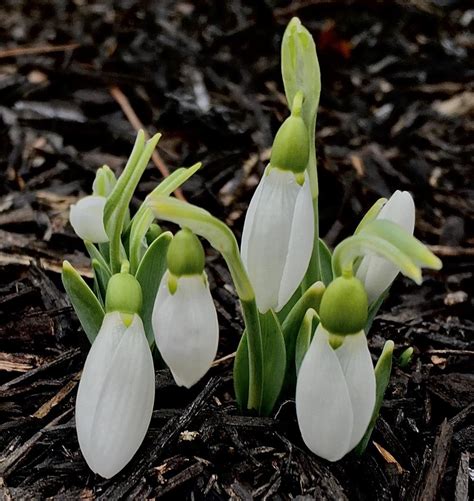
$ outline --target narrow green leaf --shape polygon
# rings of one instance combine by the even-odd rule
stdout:
[[[311,308],[306,313],[301,324],[297,338],[295,353],[295,357],[296,377],[298,374],[304,357],[310,346],[316,325],[313,324],[319,323],[319,319],[315,310]]]
[[[270,415],[281,392],[285,374],[286,358],[285,343],[279,322],[274,312],[270,310],[266,313],[260,315],[260,320],[263,350],[263,363],[264,367],[263,380],[263,386],[260,415]]]
[[[398,360],[398,363],[399,367],[403,369],[408,367],[412,361],[414,350],[412,346],[409,347],[403,351]]]
[[[364,453],[367,447],[381,409],[385,392],[389,382],[392,368],[392,362],[394,345],[393,341],[389,340],[385,344],[381,355],[375,367],[376,389],[376,401],[372,417],[367,430],[364,436],[355,448],[355,452],[360,455]]]
[[[145,209],[138,218],[134,218],[131,225],[131,230],[129,240],[129,251],[130,273],[134,274],[138,268],[140,262],[146,250],[146,246],[144,244],[144,239],[148,230],[155,219],[152,210],[146,206]]]
[[[142,259],[136,273],[136,277],[141,286],[143,295],[143,303],[141,315],[148,341],[151,346],[154,341],[154,336],[152,326],[152,313],[157,292],[162,278],[167,268],[166,257],[168,246],[172,239],[172,232],[166,232],[162,234],[150,245]]]
[[[366,325],[364,329],[367,336],[372,326],[374,320],[380,308],[384,301],[388,297],[390,286],[369,306],[368,312],[368,316]]]
[[[236,400],[241,411],[245,410],[247,408],[249,392],[249,386],[250,382],[249,377],[249,359],[247,335],[246,331],[244,331],[239,344],[234,361],[233,374],[234,389],[236,397]]]
[[[119,178],[112,192],[108,198],[104,210],[104,223],[110,242],[110,263],[112,271],[116,273],[120,270],[121,254],[121,236],[127,216],[129,205],[135,190],[143,173],[162,134],[156,134],[143,146],[144,138],[144,134],[141,130],[138,135],[134,148],[127,164],[122,174]]]
[[[94,271],[95,278],[97,282],[100,293],[100,298],[105,300],[106,291],[108,282],[112,275],[107,263],[100,251],[96,248],[94,244],[88,241],[84,241],[85,246],[88,252],[92,262],[92,266]]]
[[[325,290],[325,285],[321,282],[316,282],[306,291],[287,316],[282,325],[282,329],[286,350],[286,371],[284,385],[285,390],[291,393],[296,383],[295,352],[297,339],[300,327],[306,313],[311,308],[318,312],[322,296]]]
[[[319,250],[321,278],[326,288],[333,279],[332,260],[332,256],[331,252],[323,240],[319,238]]]
[[[380,211],[387,201],[387,198],[381,198],[376,201],[363,217],[356,229],[354,233],[355,235],[359,233],[362,229],[366,227],[368,223],[374,221],[380,212]]]
[[[86,283],[79,274],[68,261],[63,261],[62,282],[80,322],[89,340],[92,344],[100,329],[105,314],[100,302]]]

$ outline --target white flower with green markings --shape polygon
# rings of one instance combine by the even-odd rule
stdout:
[[[107,299],[107,310],[101,328],[88,354],[79,386],[76,402],[76,426],[80,448],[91,470],[106,478],[110,478],[122,470],[132,458],[140,446],[146,434],[152,415],[155,394],[154,371],[153,361],[141,319],[136,312],[140,310],[141,296],[140,286],[135,278],[125,272],[113,276],[109,283]]]
[[[177,384],[189,388],[199,381],[209,369],[217,353],[219,330],[216,310],[209,289],[208,281],[204,272],[204,251],[197,237],[189,229],[183,229],[176,234],[168,248],[168,270],[163,276],[153,309],[152,322],[156,344],[164,360],[170,369]]]
[[[278,311],[288,302],[305,275],[312,253],[314,234],[314,219],[312,198],[308,175],[306,171],[309,152],[309,142],[307,129],[301,116],[301,107],[302,95],[298,94],[291,115],[282,125],[275,138],[270,162],[252,198],[245,219],[242,237],[241,250],[242,259],[246,268],[255,291],[258,310],[263,314],[270,309]]]

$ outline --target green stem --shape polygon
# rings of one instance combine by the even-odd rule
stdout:
[[[319,188],[317,169],[317,163],[315,143],[315,139],[316,113],[309,128],[310,140],[310,150],[307,170],[309,178],[313,204],[314,224],[314,240],[312,253],[309,266],[303,283],[305,291],[314,283],[321,280],[321,267],[319,247],[319,210],[318,206]]]
[[[239,248],[234,235],[228,226],[201,208],[174,198],[159,196],[148,197],[147,205],[151,208],[158,219],[168,221],[188,228],[195,233],[208,240],[211,245],[222,254],[228,266],[238,295],[242,305],[243,314],[247,332],[249,359],[249,388],[248,409],[260,410],[263,388],[263,347],[261,329],[254,291],[240,256]]]

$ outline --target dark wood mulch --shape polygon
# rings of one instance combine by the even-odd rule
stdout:
[[[373,499],[468,499],[474,432],[473,202],[472,138],[474,109],[472,3],[454,0],[334,1],[164,1],[3,0],[0,7],[0,491],[1,499],[109,499],[159,497],[171,499]],[[286,115],[279,69],[279,49],[284,27],[293,15],[299,15],[317,40],[323,76],[323,89],[317,131],[323,235],[330,246],[354,230],[359,216],[374,201],[398,188],[412,190],[418,207],[417,236],[429,243],[445,263],[442,272],[426,274],[421,288],[400,278],[370,333],[370,344],[375,358],[388,338],[395,340],[397,357],[409,345],[416,350],[411,364],[403,369],[396,365],[381,416],[366,454],[330,464],[309,453],[298,434],[293,401],[283,402],[273,418],[244,417],[237,412],[232,387],[232,359],[221,360],[191,392],[176,388],[166,371],[156,372],[156,409],[146,441],[126,470],[109,482],[92,475],[80,454],[74,427],[74,398],[88,344],[61,286],[59,272],[64,257],[90,276],[82,245],[67,223],[67,206],[90,189],[95,169],[105,162],[119,173],[133,142],[135,131],[116,99],[124,95],[149,132],[164,132],[158,151],[170,169],[201,160],[206,167],[185,186],[184,195],[229,222],[239,237],[246,207],[267,159],[273,133]],[[229,275],[221,259],[209,249],[208,268],[222,328],[219,358],[234,353],[243,327]],[[162,177],[151,164],[140,186],[134,206]]]

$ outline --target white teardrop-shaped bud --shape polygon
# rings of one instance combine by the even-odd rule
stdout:
[[[79,237],[94,243],[102,243],[110,241],[105,230],[103,219],[106,198],[102,196],[91,195],[79,200],[77,204],[71,205],[70,210],[70,222],[74,230]]]
[[[307,270],[313,248],[314,228],[314,218],[311,194],[307,172],[304,175],[304,181],[301,186],[297,181],[294,173],[270,167],[266,171],[257,188],[250,203],[245,220],[242,237],[241,249],[242,259],[255,290],[257,306],[260,312],[264,313],[271,308],[277,311],[281,310],[291,297],[302,280]]]
[[[357,276],[364,284],[368,296],[369,304],[375,301],[392,283],[400,271],[395,264],[383,258],[376,255],[368,255],[363,258],[357,272]],[[397,190],[390,198],[378,214],[377,219],[387,220],[397,224],[410,234],[413,235],[415,220],[415,207],[413,199],[409,192]]]
[[[344,337],[343,345],[334,350],[329,343],[329,333],[319,324],[308,351],[305,356],[298,375],[296,391],[296,408],[298,422],[303,439],[310,450],[319,456],[330,461],[337,461],[349,452],[359,443],[368,427],[375,405],[375,375],[364,331]]]
[[[166,271],[162,279],[155,302],[152,317],[152,324],[157,346],[164,360],[170,369],[177,384],[189,388],[202,378],[209,369],[217,353],[219,330],[216,310],[210,293],[208,284],[204,274],[184,275],[177,278]]]
[[[79,386],[76,403],[76,426],[80,448],[91,470],[109,479],[123,469],[132,458],[140,446],[146,434],[152,415],[155,392],[155,383],[153,361],[145,335],[143,324],[139,316],[133,314],[131,323],[127,326],[123,320],[128,318],[117,312],[105,314],[102,326],[91,348],[86,361]]]

